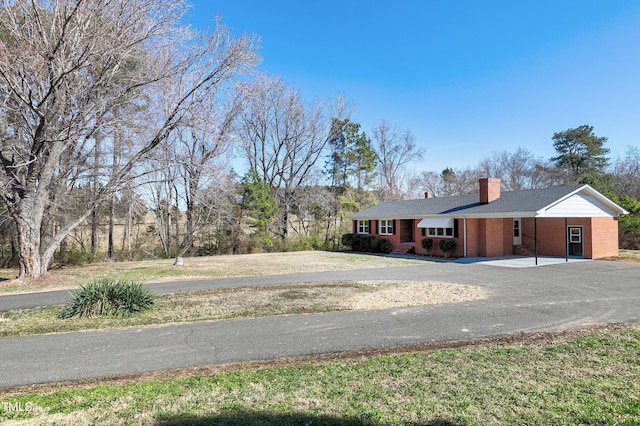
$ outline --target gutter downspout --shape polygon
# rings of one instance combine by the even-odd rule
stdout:
[[[568,225],[568,221],[567,217],[564,218],[565,228],[565,262],[568,263],[568,256],[569,242]]]

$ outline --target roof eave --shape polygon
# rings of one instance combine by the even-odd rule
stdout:
[[[548,205],[540,209],[536,212],[536,216],[540,217],[544,217],[544,212],[567,199],[580,192],[584,192],[606,206],[619,215],[625,214],[629,214],[629,212],[589,185],[585,184]]]
[[[398,219],[403,220],[416,219],[431,218],[435,217],[458,218],[462,219],[467,218],[471,219],[494,218],[514,218],[535,217],[538,212],[532,211],[518,211],[516,212],[479,213],[467,213],[467,214],[460,212],[437,214],[413,215],[395,215],[391,216],[387,215],[381,216],[373,216],[353,217],[354,215],[349,216],[348,219],[359,220],[373,220]]]

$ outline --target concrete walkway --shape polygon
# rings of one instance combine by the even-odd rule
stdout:
[[[483,257],[476,257],[460,258],[453,261],[456,263],[465,264],[480,263],[491,266],[518,268],[525,268],[558,264],[591,261],[590,259],[578,258],[551,257],[545,256],[531,257],[510,255],[512,256],[506,256],[489,258]]]
[[[521,268],[543,266],[564,263],[570,263],[591,261],[591,259],[578,258],[570,257],[571,258],[543,256],[534,257],[511,255],[496,257],[470,257],[454,258],[448,259],[446,258],[404,254],[389,254],[385,256],[415,260],[421,260],[442,263],[475,264],[482,264],[491,266]]]
[[[397,279],[442,281],[486,287],[492,294],[489,299],[457,304],[434,305],[370,311],[353,311],[307,315],[296,315],[90,332],[78,332],[0,339],[0,357],[3,361],[0,377],[0,388],[32,384],[81,379],[204,365],[348,351],[411,344],[496,337],[525,332],[573,327],[596,323],[640,321],[640,265],[598,261],[550,265],[539,268],[502,268],[484,264],[432,263],[406,267],[240,279],[236,285],[326,281],[332,279]],[[217,286],[222,280],[205,282],[172,283],[185,290],[204,285]],[[227,279],[222,285],[228,286],[234,284]]]

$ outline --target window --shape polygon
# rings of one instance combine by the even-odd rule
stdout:
[[[436,228],[430,227],[432,228],[428,228],[428,236],[433,237],[453,237],[453,228]]]
[[[358,220],[358,234],[369,234],[369,221],[367,220]]]
[[[393,232],[393,220],[380,220],[379,223],[379,234],[386,235],[391,235]]]
[[[570,234],[570,238],[569,242],[572,243],[581,243],[582,237],[582,230],[581,228],[577,228],[573,227],[575,228],[569,228]]]

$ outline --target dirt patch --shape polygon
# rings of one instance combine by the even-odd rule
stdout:
[[[359,310],[366,310],[383,309],[395,307],[416,306],[435,304],[456,303],[486,298],[490,295],[487,290],[480,287],[430,281],[356,281],[356,283],[368,287],[370,291],[363,293],[357,293],[340,302],[346,309]]]

